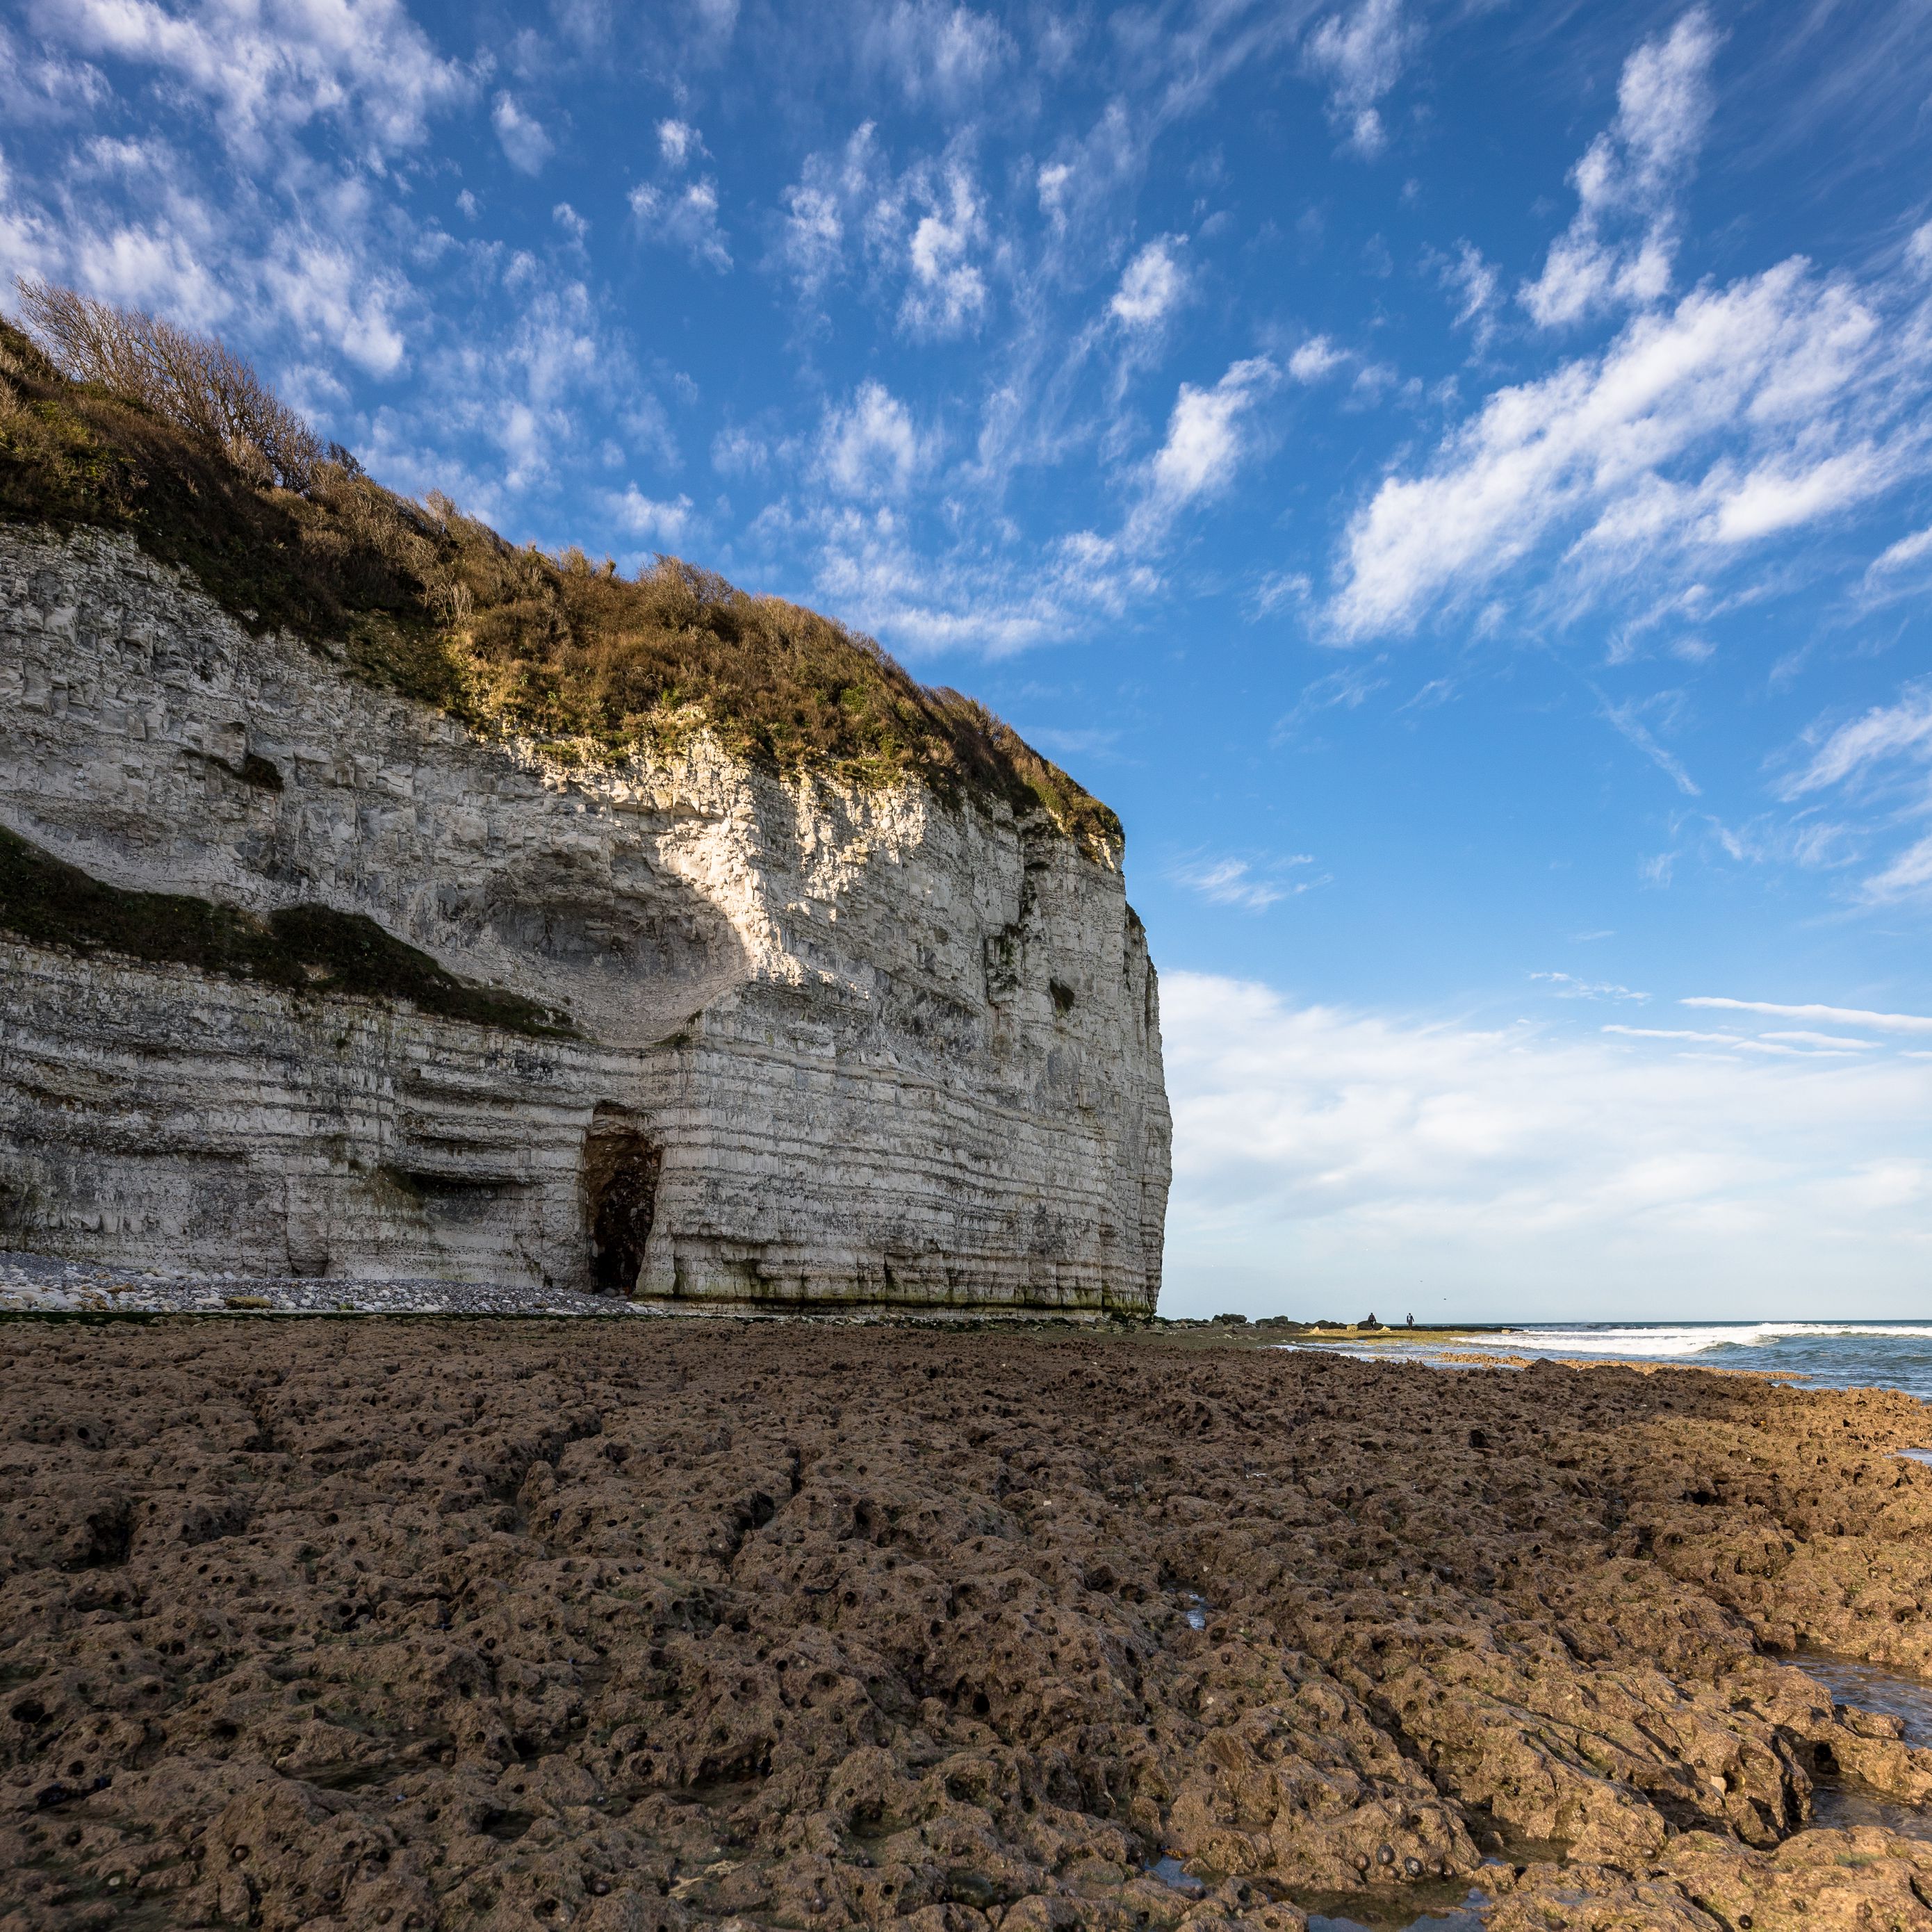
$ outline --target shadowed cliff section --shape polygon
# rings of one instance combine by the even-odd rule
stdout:
[[[575,1037],[568,1016],[508,992],[463,980],[365,916],[310,903],[285,908],[262,916],[193,896],[122,890],[104,883],[0,826],[0,934],[87,955],[101,951],[154,964],[178,964],[304,994],[404,1001],[428,1014],[538,1037]]]
[[[436,494],[418,505],[380,488],[341,448],[290,470],[244,436],[219,441],[118,386],[71,380],[23,331],[0,320],[0,517],[68,530],[89,525],[129,532],[153,557],[190,570],[209,596],[255,630],[285,628],[314,645],[343,646],[358,674],[454,716],[479,734],[523,734],[551,740],[557,754],[596,760],[644,748],[673,750],[694,730],[710,728],[734,754],[770,770],[824,770],[872,787],[919,778],[944,799],[1001,800],[1020,815],[1042,813],[1091,857],[1117,861],[1122,835],[1116,816],[970,698],[919,684],[872,640],[796,604],[742,592],[717,575],[668,556],[631,580],[574,548],[558,556],[514,546]],[[161,328],[150,319],[45,290],[82,308],[103,330]]]

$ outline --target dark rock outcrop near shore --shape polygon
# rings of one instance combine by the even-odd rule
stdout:
[[[1897,1720],[1842,1706],[1792,1658],[1808,1645],[1922,1672],[1932,1658],[1932,1472],[1895,1454],[1928,1434],[1926,1410],[1901,1396],[1805,1394],[1748,1378],[1562,1366],[1450,1374],[1234,1346],[651,1322],[588,1324],[260,1321],[0,1329],[0,1927],[307,1927],[826,1928],[904,1920],[916,1932],[1300,1926],[1310,1910],[1391,1924],[1480,1889],[1492,1928],[1932,1927],[1932,1843],[1811,1824],[1816,1780],[1857,1781],[1906,1820],[1932,1795],[1932,1754],[1902,1742]]]

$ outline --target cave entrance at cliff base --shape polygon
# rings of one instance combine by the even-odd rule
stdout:
[[[584,1169],[592,1282],[598,1292],[628,1294],[637,1283],[654,1218],[656,1198],[662,1161],[662,1150],[646,1135],[629,1128],[593,1126],[586,1141]]]

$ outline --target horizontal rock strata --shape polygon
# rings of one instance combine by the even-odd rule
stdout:
[[[622,1291],[705,1306],[874,1305],[1149,1311],[1157,1292],[1169,1145],[1154,975],[1118,866],[998,800],[941,800],[918,782],[881,791],[753,770],[701,734],[676,758],[585,763],[572,746],[482,742],[443,714],[375,689],[292,639],[256,637],[125,538],[0,526],[0,824],[107,888],[201,898],[218,922],[311,910],[366,920],[464,986],[568,1017],[560,1033],[474,1023],[399,1000],[345,996],[317,968],[313,992],[112,948],[0,942],[0,1246],[256,1272],[452,1276]]]
[[[1894,1452],[1926,1438],[1927,1410],[1901,1396],[1803,1394],[1742,1377],[1562,1366],[1453,1373],[1232,1346],[701,1323],[345,1323],[320,1319],[1,1327],[0,1918],[12,1932],[116,1925],[643,1928],[904,1924],[910,1932],[1299,1928],[1312,1910],[1388,1925],[1477,1894],[1500,1932],[1926,1927],[1932,1844],[1881,1827],[1816,1824],[1823,1780],[1915,1831],[1932,1796],[1932,1755],[1802,1669],[1808,1646],[1924,1672],[1932,1660],[1932,1472]]]

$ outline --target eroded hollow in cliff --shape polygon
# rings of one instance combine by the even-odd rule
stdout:
[[[646,1134],[628,1125],[600,1121],[593,1126],[586,1139],[584,1160],[585,1192],[592,1286],[600,1292],[628,1293],[637,1283],[654,1218],[656,1193],[662,1162],[662,1149]]]

